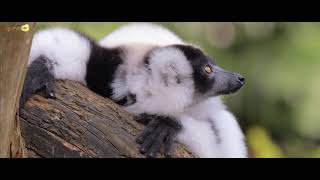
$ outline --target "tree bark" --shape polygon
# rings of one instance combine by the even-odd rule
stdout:
[[[35,23],[0,23],[0,157],[24,157],[25,155],[24,144],[20,132],[20,127],[18,117],[16,114],[19,105],[19,101],[23,85],[27,63],[33,35],[35,27]],[[29,31],[22,31],[21,26],[25,24],[29,24]]]
[[[137,134],[139,134],[144,126],[134,121],[132,115],[110,100],[100,96],[92,92],[87,88],[76,82],[59,80],[56,84],[55,90],[56,94],[56,99],[48,99],[38,95],[33,96],[20,111],[20,118],[22,134],[26,142],[29,157],[107,157],[115,158],[124,157],[134,157],[132,158],[144,157],[138,150],[138,145],[135,141]],[[179,144],[175,152],[175,157],[194,157],[184,146]]]

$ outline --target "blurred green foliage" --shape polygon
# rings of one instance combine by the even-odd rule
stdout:
[[[320,23],[270,23],[161,23],[189,42],[199,45],[222,67],[243,74],[246,78],[246,85],[236,94],[224,97],[226,103],[238,118],[241,126],[247,136],[248,145],[253,157],[320,157],[320,114],[317,110],[320,106],[320,70]],[[81,31],[98,40],[106,35],[116,28],[126,23],[79,22],[61,23],[38,23],[38,29],[56,26],[67,27]]]

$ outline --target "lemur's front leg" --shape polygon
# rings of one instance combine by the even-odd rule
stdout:
[[[181,129],[180,123],[172,118],[161,116],[152,115],[146,114],[142,114],[136,117],[136,119],[139,122],[146,124],[146,128],[142,132],[137,138],[136,141],[141,145],[139,149],[141,153],[146,154],[147,157],[152,158],[156,157],[158,152],[160,152],[161,146],[164,145],[164,153],[165,157],[172,157],[172,153],[174,148],[174,144],[176,136]]]

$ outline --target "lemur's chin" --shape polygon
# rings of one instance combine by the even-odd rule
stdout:
[[[244,81],[240,82],[240,81],[235,84],[237,85],[232,86],[229,90],[225,92],[225,95],[230,94],[236,93],[238,91],[243,87],[244,83]]]
[[[243,84],[238,86],[237,86],[229,91],[228,94],[236,93],[238,91],[242,88]]]
[[[223,95],[229,95],[235,93],[241,89],[244,85],[245,84],[244,81],[239,81],[233,84],[234,85],[229,85],[229,88],[222,90],[221,90],[217,92],[214,91],[207,94],[208,97],[211,97]]]

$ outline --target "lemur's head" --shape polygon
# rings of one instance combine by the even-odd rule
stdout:
[[[190,45],[182,45],[172,45],[160,48],[158,48],[152,53],[152,57],[159,59],[156,61],[163,66],[164,66],[161,71],[165,74],[167,81],[171,81],[167,77],[175,77],[176,84],[183,83],[183,80],[187,77],[193,81],[193,86],[195,90],[195,93],[201,94],[207,96],[215,96],[228,94],[233,93],[237,91],[243,86],[245,82],[245,78],[241,75],[237,73],[229,72],[223,69],[216,65],[214,61],[204,53],[200,49]]]

